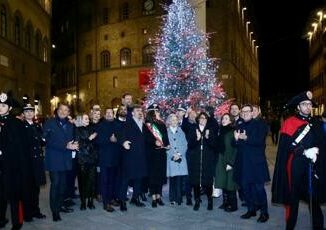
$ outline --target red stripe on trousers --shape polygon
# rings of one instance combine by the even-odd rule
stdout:
[[[291,171],[292,167],[292,163],[294,155],[295,154],[290,154],[290,155],[287,162],[286,166],[286,170],[288,178],[288,186],[290,191],[291,189],[291,181],[292,177],[291,179],[292,174]],[[285,205],[285,217],[286,221],[289,219],[291,211],[290,206],[291,205]]]

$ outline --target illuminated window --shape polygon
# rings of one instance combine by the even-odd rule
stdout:
[[[154,50],[153,46],[149,45],[147,45],[143,47],[142,54],[142,63],[145,65],[153,64],[154,62]]]
[[[0,29],[1,35],[2,37],[6,37],[7,35],[7,13],[6,9],[4,5],[1,5],[0,15],[1,25],[0,23],[1,28]]]
[[[128,48],[124,48],[120,50],[120,62],[121,66],[127,66],[131,64],[131,50]]]

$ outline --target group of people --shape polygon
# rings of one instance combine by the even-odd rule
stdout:
[[[144,208],[148,196],[151,196],[151,206],[155,208],[165,205],[162,195],[163,184],[169,183],[169,201],[171,205],[181,205],[185,195],[186,205],[193,206],[193,211],[199,211],[201,204],[201,194],[207,194],[207,210],[213,210],[213,187],[223,190],[223,201],[219,208],[227,212],[238,211],[238,196],[247,210],[240,218],[247,219],[255,216],[260,212],[257,222],[263,223],[269,220],[268,206],[265,184],[270,181],[268,166],[265,154],[266,140],[269,130],[266,122],[261,118],[259,106],[247,104],[240,106],[235,103],[230,106],[229,112],[216,119],[214,115],[214,108],[208,107],[198,110],[177,105],[175,113],[168,114],[165,121],[161,116],[159,104],[151,104],[144,110],[143,106],[133,104],[132,95],[126,94],[122,96],[122,103],[115,112],[112,108],[105,108],[104,114],[99,105],[93,105],[89,113],[82,113],[72,120],[69,104],[60,103],[53,116],[42,125],[34,122],[34,107],[29,104],[23,107],[23,117],[9,115],[14,101],[4,93],[0,94],[0,228],[7,224],[6,213],[7,203],[10,203],[13,229],[20,229],[24,221],[31,221],[35,218],[45,218],[38,206],[40,187],[45,184],[45,170],[49,172],[50,184],[50,205],[53,221],[61,221],[61,212],[73,212],[71,199],[77,177],[80,200],[80,210],[95,209],[94,198],[102,201],[104,211],[114,212],[118,206],[122,212],[127,212],[128,188],[133,188],[129,204]],[[310,198],[313,221],[315,229],[323,228],[323,218],[319,204],[326,198],[326,190],[323,181],[325,173],[323,166],[326,166],[321,156],[325,155],[323,141],[322,125],[316,122],[312,125],[310,94],[301,94],[290,101],[289,106],[297,106],[298,114],[286,121],[281,129],[280,143],[274,173],[272,196],[273,202],[285,204],[287,212],[287,229],[293,229],[296,222],[298,204],[302,194],[307,195],[307,191],[301,182],[307,176],[305,171],[312,161]]]

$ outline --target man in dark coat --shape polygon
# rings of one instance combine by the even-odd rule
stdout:
[[[31,213],[27,214],[31,217],[30,218],[34,217],[40,219],[47,217],[40,212],[39,203],[40,186],[45,185],[46,181],[45,177],[44,160],[44,156],[42,147],[45,145],[44,141],[42,138],[42,128],[39,124],[34,122],[33,120],[35,117],[35,108],[30,104],[26,104],[23,109],[24,113],[24,123],[27,133],[27,137],[26,137],[30,144],[30,149],[27,150],[32,160],[32,168],[33,178],[31,185],[32,195],[32,199],[30,203],[24,205],[24,209],[28,205],[30,205],[30,209]]]
[[[146,206],[139,200],[139,196],[141,192],[141,186],[142,180],[147,174],[146,154],[145,149],[145,143],[143,130],[145,129],[143,112],[141,107],[136,105],[133,107],[132,116],[134,116],[130,119],[127,119],[123,132],[119,141],[123,145],[124,149],[122,160],[122,179],[120,193],[121,206],[120,209],[125,212],[127,209],[125,201],[128,185],[129,180],[133,180],[133,194],[130,203],[134,204],[138,207]]]
[[[286,217],[286,229],[294,229],[296,224],[298,212],[299,202],[301,200],[309,201],[309,209],[311,212],[313,229],[323,229],[324,222],[320,204],[326,202],[325,153],[325,140],[322,133],[322,125],[318,120],[311,117],[311,113],[313,104],[311,91],[301,93],[293,98],[288,102],[287,107],[295,107],[298,111],[297,115],[292,116],[285,120],[282,126],[274,172],[272,187],[272,202],[285,205]]]
[[[2,225],[5,225],[6,221],[3,211],[6,209],[6,204],[3,200],[3,195],[10,204],[11,210],[11,217],[13,228],[11,229],[19,229],[22,227],[24,215],[22,209],[23,204],[27,203],[31,200],[30,196],[31,192],[29,187],[32,180],[32,166],[30,154],[26,154],[26,149],[29,149],[29,144],[26,139],[27,135],[24,125],[22,121],[8,114],[12,105],[12,99],[8,98],[7,94],[1,92],[0,97],[0,121],[1,125],[0,140],[0,156],[2,163],[0,175],[0,184],[0,192],[5,194],[0,194],[1,206],[1,219]],[[26,213],[30,213],[29,209]]]
[[[243,120],[243,123],[239,125],[234,133],[235,143],[238,150],[234,166],[234,176],[235,182],[241,186],[248,209],[246,213],[240,217],[244,219],[248,219],[256,215],[256,211],[260,209],[261,213],[256,222],[265,222],[269,219],[267,203],[267,197],[264,185],[270,180],[267,162],[265,154],[266,138],[268,131],[265,125],[260,121],[253,118],[253,107],[250,105],[244,105],[241,109],[241,116]]]
[[[103,119],[99,124],[96,129],[97,135],[95,142],[98,147],[99,159],[98,163],[100,167],[100,185],[103,204],[103,208],[110,213],[114,211],[112,204],[116,198],[115,195],[116,177],[116,173],[119,160],[119,147],[120,147],[117,143],[115,124],[114,120],[110,121]]]
[[[73,210],[63,206],[63,201],[66,189],[66,183],[67,171],[72,169],[72,159],[73,155],[72,151],[78,151],[78,142],[74,142],[73,129],[73,124],[69,123],[68,116],[70,112],[70,107],[66,104],[60,104],[57,110],[55,117],[48,120],[44,125],[44,130],[43,136],[46,142],[45,155],[45,168],[49,171],[51,184],[50,187],[50,206],[52,213],[53,217],[53,221],[60,221],[61,219],[59,212],[72,212]]]

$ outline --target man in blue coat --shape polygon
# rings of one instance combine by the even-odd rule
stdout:
[[[50,187],[50,206],[52,213],[53,217],[53,221],[60,221],[61,219],[59,212],[70,212],[73,210],[61,206],[63,205],[64,194],[66,187],[66,175],[67,171],[72,169],[72,159],[73,155],[72,151],[78,151],[78,143],[74,141],[73,132],[74,126],[69,122],[68,117],[70,110],[69,105],[65,104],[60,104],[58,108],[54,118],[49,119],[44,125],[44,130],[43,136],[46,142],[45,153],[45,168],[49,171],[51,184]]]
[[[270,181],[270,179],[265,152],[266,143],[265,142],[268,131],[265,125],[261,122],[253,118],[253,107],[250,105],[244,105],[241,109],[241,116],[243,119],[243,123],[239,125],[234,133],[235,142],[238,150],[234,168],[234,180],[241,186],[247,206],[248,210],[241,218],[248,219],[253,216],[256,216],[256,211],[260,209],[261,214],[257,221],[261,223],[265,222],[269,219],[266,192],[264,186],[266,182]]]
[[[147,174],[146,154],[145,150],[144,129],[146,128],[144,124],[144,117],[143,112],[141,107],[134,105],[132,113],[132,118],[127,120],[123,132],[119,141],[122,145],[124,149],[122,160],[122,168],[120,196],[121,204],[120,211],[126,211],[127,209],[125,201],[128,185],[129,180],[133,180],[133,194],[130,203],[134,204],[138,207],[146,206],[139,200],[139,196],[141,192],[141,186],[142,180]]]

